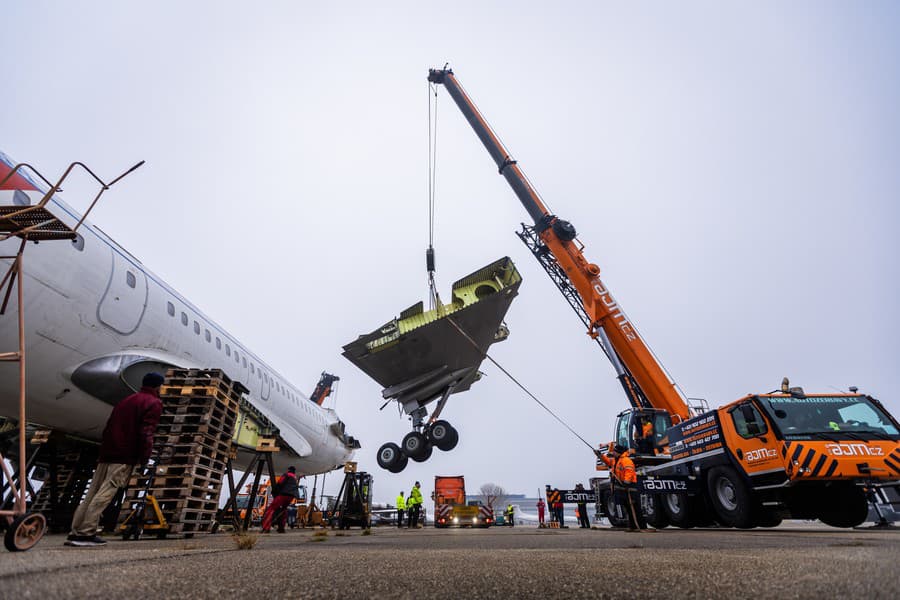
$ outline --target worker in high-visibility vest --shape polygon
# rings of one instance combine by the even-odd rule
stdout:
[[[420,488],[420,482],[416,481],[411,491],[407,504],[409,514],[407,519],[409,528],[418,528],[418,521],[423,500]]]
[[[623,445],[615,444],[606,455],[598,455],[610,469],[612,474],[611,481],[615,502],[624,509],[630,529],[642,529],[646,527],[637,497],[637,477],[634,463],[630,456],[628,448]]]
[[[406,505],[406,500],[404,496],[404,492],[400,491],[399,495],[396,500],[398,528],[403,526],[403,522]]]

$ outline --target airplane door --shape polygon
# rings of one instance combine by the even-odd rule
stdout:
[[[112,259],[111,274],[104,294],[98,306],[97,319],[106,326],[122,335],[129,335],[136,331],[143,317],[146,308],[148,296],[148,285],[146,275],[117,252],[111,249]]]
[[[261,398],[266,401],[270,399],[272,380],[264,370],[260,368],[257,373],[262,373],[262,377],[260,382],[261,388]]]

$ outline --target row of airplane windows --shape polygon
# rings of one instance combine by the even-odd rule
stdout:
[[[220,337],[215,336],[215,348],[220,351],[224,348],[225,355],[229,357],[234,356],[235,362],[247,370],[248,366],[251,374],[255,374],[267,384],[269,383],[269,376],[261,368],[257,368],[252,361],[248,361],[246,355],[242,357],[236,347],[232,353],[231,346],[227,342],[223,344]],[[300,404],[300,398],[288,388],[272,377],[271,382],[277,391],[286,396],[295,404]],[[202,328],[204,340],[208,343],[212,343],[213,337],[209,329],[201,327],[199,321],[193,320],[193,332],[199,336]],[[175,317],[176,313],[175,306],[170,300],[167,304],[167,312],[170,317]],[[180,315],[180,320],[183,326],[189,326],[190,320],[186,312],[182,311]],[[135,287],[132,283],[134,276],[129,270],[126,275],[126,281],[130,287]]]

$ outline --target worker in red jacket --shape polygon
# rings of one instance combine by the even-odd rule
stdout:
[[[269,505],[264,515],[262,523],[262,533],[269,533],[271,529],[273,519],[276,514],[279,514],[279,521],[277,531],[284,534],[287,515],[287,508],[297,496],[299,490],[295,466],[290,466],[287,471],[282,477],[278,479],[273,490],[273,500]]]
[[[89,491],[74,514],[70,534],[64,544],[77,547],[102,545],[106,543],[97,533],[100,516],[119,489],[126,486],[130,475],[135,465],[144,465],[150,460],[154,436],[162,411],[159,389],[165,379],[160,373],[148,373],[143,378],[141,390],[120,401],[112,410],[103,433],[97,467],[94,473]]]

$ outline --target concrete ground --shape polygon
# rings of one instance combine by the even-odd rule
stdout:
[[[48,535],[31,551],[0,556],[0,596],[8,598],[265,598],[407,598],[416,600],[462,598],[745,598],[900,597],[900,531],[841,530],[795,523],[770,530],[676,530],[640,533],[602,529],[541,530],[526,526],[480,530],[412,530],[381,527],[364,536],[358,528],[344,532],[327,530],[327,536],[317,537],[310,529],[260,535],[253,550],[239,550],[229,533],[185,539],[126,541],[111,537],[107,546],[95,548],[66,548],[63,536]]]

